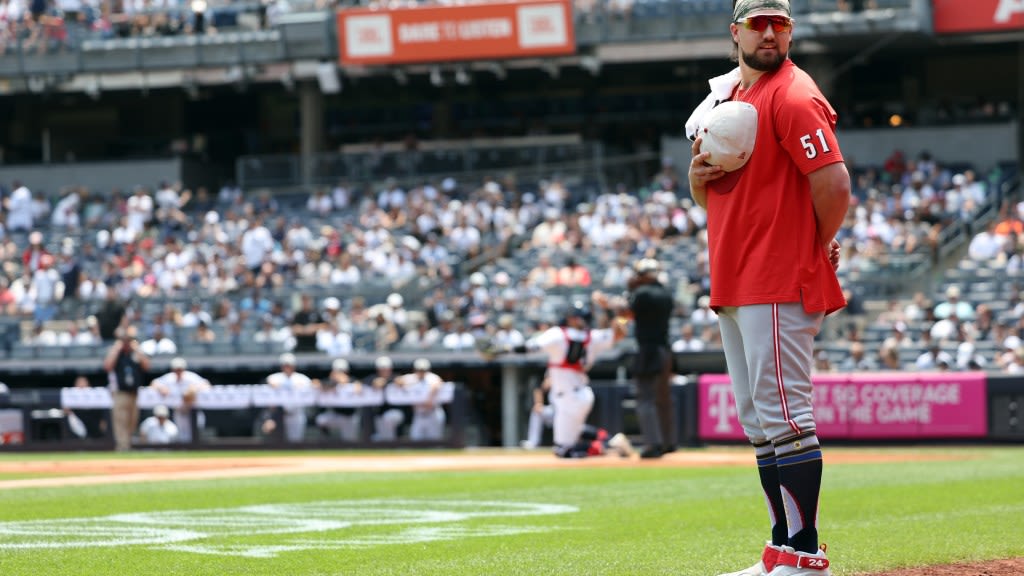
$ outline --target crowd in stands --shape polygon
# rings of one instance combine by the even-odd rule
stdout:
[[[76,46],[84,39],[100,39],[215,34],[221,31],[250,31],[273,27],[281,15],[293,12],[329,9],[338,4],[332,0],[179,0],[3,0],[0,4],[0,56],[12,45],[21,44],[22,49],[42,52]]]
[[[849,216],[855,221],[844,229],[850,234],[844,242],[848,252],[841,262],[841,269],[876,273],[879,260],[872,258],[878,248],[891,254],[911,249],[904,229],[889,225],[891,214],[903,212],[905,223],[914,222],[918,231],[915,243],[933,251],[940,231],[951,224],[968,227],[973,233],[963,259],[936,285],[919,291],[906,301],[890,300],[883,311],[869,319],[856,296],[841,316],[845,331],[837,345],[819,350],[818,369],[824,371],[895,369],[928,370],[992,370],[1016,373],[1024,369],[1024,348],[1020,337],[1024,334],[1024,305],[1020,305],[1021,269],[1021,239],[1024,235],[1024,203],[1010,202],[994,192],[994,181],[979,181],[972,170],[957,172],[943,169],[924,154],[914,162],[905,162],[901,154],[893,154],[878,178],[871,170],[858,176],[854,189],[859,204]],[[893,193],[883,201],[877,201],[878,187],[866,185],[873,180],[890,184]],[[995,204],[997,216],[989,222],[975,222],[985,205]]]
[[[372,192],[344,184],[298,197],[245,192],[228,183],[215,193],[168,183],[100,194],[76,186],[51,199],[16,182],[4,194],[0,223],[0,309],[9,327],[7,346],[11,358],[53,347],[95,346],[110,339],[119,324],[137,325],[144,351],[155,356],[314,351],[340,358],[354,351],[471,351],[482,337],[516,344],[556,322],[570,300],[596,291],[623,294],[633,261],[646,256],[661,260],[678,305],[672,322],[677,352],[720,348],[715,312],[709,308],[705,212],[687,197],[674,166],[667,160],[648,186],[638,190],[615,189],[575,203],[571,188],[557,179],[530,184],[490,179],[477,187],[450,179],[404,189],[391,182]],[[1022,334],[1023,303],[996,310],[993,302],[969,299],[971,287],[950,282],[933,293],[924,290],[906,304],[896,300],[877,318],[867,317],[859,284],[891,272],[894,259],[921,253],[929,263],[943,228],[969,220],[992,199],[991,183],[968,169],[954,171],[923,153],[909,160],[896,153],[883,167],[855,169],[854,197],[841,240],[844,252],[839,266],[851,306],[826,322],[820,369],[943,368],[1020,369],[1012,345]],[[1001,220],[978,231],[969,248],[970,259],[1009,278],[1000,285],[1008,302],[1019,301],[1022,224],[1017,210],[1007,206]],[[616,310],[597,310],[595,323],[608,322]],[[954,301],[933,304],[940,294]]]
[[[24,49],[43,51],[73,46],[88,38],[101,39],[135,37],[161,37],[200,34],[214,34],[219,31],[256,30],[273,27],[281,15],[296,12],[326,10],[341,6],[366,6],[379,9],[395,9],[426,4],[457,4],[451,0],[366,0],[348,1],[326,0],[109,0],[3,0],[0,4],[0,55],[11,45],[20,43]],[[645,9],[649,5],[669,6],[681,13],[731,12],[731,1],[681,0],[573,0],[574,7],[579,17],[585,19],[599,13],[628,18],[660,17],[665,11]],[[826,0],[813,3],[808,9],[815,11],[831,10],[854,12],[877,7],[877,0]]]

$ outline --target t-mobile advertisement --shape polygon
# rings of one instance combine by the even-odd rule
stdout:
[[[987,397],[985,373],[980,372],[962,373],[877,373],[818,375],[814,377],[813,402],[818,436],[823,438],[844,439],[884,439],[979,438],[987,435]],[[731,383],[727,375],[709,374],[699,379],[699,433],[702,440],[742,440],[746,438],[738,419],[732,393]]]

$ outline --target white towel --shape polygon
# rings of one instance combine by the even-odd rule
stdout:
[[[741,79],[740,68],[736,67],[726,74],[712,78],[708,82],[710,89],[710,94],[697,107],[686,122],[685,127],[686,136],[691,141],[695,140],[703,118],[706,113],[722,102],[728,100]]]

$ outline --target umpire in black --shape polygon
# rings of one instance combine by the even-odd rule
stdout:
[[[633,371],[637,394],[637,417],[646,444],[641,453],[641,458],[660,458],[664,453],[674,451],[676,446],[675,422],[670,389],[670,382],[673,370],[673,360],[669,340],[669,323],[675,305],[672,293],[657,279],[661,270],[658,260],[645,257],[634,264],[634,274],[629,283],[629,304],[635,324],[634,333],[638,347],[634,362]]]

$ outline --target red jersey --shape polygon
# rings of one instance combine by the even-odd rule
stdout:
[[[734,93],[734,98],[753,104],[758,112],[757,136],[753,152],[747,164],[740,170],[734,187],[729,190],[724,181],[710,181],[707,186],[707,225],[711,270],[711,306],[715,307],[802,302],[806,312],[832,312],[845,306],[845,300],[824,246],[820,243],[807,173],[843,160],[835,134],[836,114],[811,77],[787,59],[777,71],[764,74],[743,94]]]

